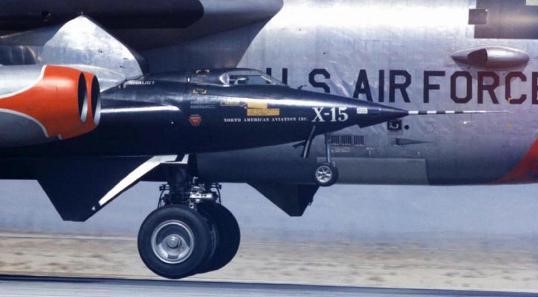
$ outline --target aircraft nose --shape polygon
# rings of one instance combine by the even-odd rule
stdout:
[[[361,127],[366,127],[390,121],[396,119],[405,117],[409,115],[409,111],[381,104],[345,97],[331,95],[307,93],[317,97],[316,100],[308,101],[313,103],[313,107],[315,115],[314,123],[329,125],[337,124],[346,126],[357,125]]]
[[[366,127],[378,124],[405,117],[409,115],[408,111],[392,107],[376,104],[358,103],[356,108],[357,112],[356,119],[357,124],[361,127]]]
[[[403,117],[408,115],[408,111],[396,108],[384,106],[366,107],[362,107],[360,106],[356,109],[358,109],[358,114],[359,114],[363,113],[371,116],[386,117]]]

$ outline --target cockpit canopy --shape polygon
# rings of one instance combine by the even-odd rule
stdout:
[[[208,84],[217,85],[225,87],[244,85],[284,85],[283,83],[272,77],[260,71],[252,69],[221,69],[213,70],[208,69],[195,71],[191,77],[189,82],[199,84]]]
[[[200,85],[208,85],[224,87],[230,87],[244,85],[272,85],[285,86],[282,82],[258,70],[242,68],[235,69],[203,69],[190,72],[175,72],[155,74],[146,75],[142,80],[152,80],[173,82],[199,84]]]

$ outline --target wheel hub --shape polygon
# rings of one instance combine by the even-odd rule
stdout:
[[[320,183],[327,183],[332,179],[333,173],[331,169],[327,166],[322,166],[318,168],[316,172],[316,177]]]
[[[178,220],[170,220],[172,221],[167,221],[159,225],[153,232],[151,240],[152,248],[155,255],[159,260],[168,264],[178,264],[187,260],[191,255],[195,245],[195,241],[193,233],[189,226],[183,222]]]
[[[168,247],[172,249],[176,249],[180,247],[181,243],[181,240],[179,236],[175,235],[171,235],[166,238],[166,243]]]

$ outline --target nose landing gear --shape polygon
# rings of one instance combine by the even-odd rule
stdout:
[[[147,267],[155,273],[165,278],[176,279],[187,277],[195,274],[208,272],[220,269],[227,265],[237,253],[240,243],[240,231],[238,223],[230,211],[220,204],[220,184],[213,184],[201,183],[195,178],[189,180],[188,176],[183,173],[176,175],[176,180],[160,187],[161,195],[157,209],[148,216],[141,226],[138,237],[138,248],[140,256]],[[181,181],[177,181],[177,177],[181,177]]]
[[[315,170],[314,173],[314,179],[319,186],[322,187],[329,187],[335,184],[338,180],[338,171],[336,167],[331,163],[322,163],[317,165]]]
[[[337,168],[335,164],[332,159],[331,143],[328,135],[325,135],[325,154],[326,159],[325,162],[318,164],[315,169],[313,175],[314,180],[318,186],[323,187],[329,187],[337,183],[339,178],[339,173]]]
[[[335,164],[332,160],[331,143],[328,135],[326,134],[324,135],[325,143],[325,151],[326,161],[322,163],[317,164],[312,175],[313,177],[313,181],[320,187],[330,187],[338,182],[339,176],[337,168]],[[301,156],[303,159],[307,159],[310,155],[311,148],[314,140],[317,127],[313,126],[311,131],[307,139],[302,143],[296,146],[303,146],[303,150]]]

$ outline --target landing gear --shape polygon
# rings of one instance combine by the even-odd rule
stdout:
[[[328,135],[325,135],[325,145],[326,161],[317,165],[315,168],[313,175],[314,180],[318,186],[323,187],[329,187],[337,183],[339,178],[339,173],[337,168],[335,164],[332,160],[331,145]]]
[[[138,247],[141,258],[148,268],[157,274],[164,277],[172,279],[178,279],[191,275],[204,261],[210,250],[211,237],[209,227],[203,217],[197,213],[183,206],[169,206],[158,209],[148,216],[140,228],[138,239]]]
[[[203,203],[198,206],[198,208],[201,214],[209,218],[213,221],[213,227],[216,231],[217,239],[212,256],[207,259],[209,260],[199,268],[197,272],[200,273],[204,273],[221,269],[231,262],[237,253],[240,245],[240,241],[241,237],[238,222],[230,211],[220,204]]]
[[[148,268],[157,274],[165,278],[176,279],[187,277],[195,274],[208,272],[220,269],[227,265],[234,257],[238,250],[240,242],[240,231],[238,223],[230,211],[220,204],[220,184],[201,183],[197,178],[191,178],[184,172],[180,172],[166,185],[160,187],[161,195],[159,200],[158,209],[148,216],[141,226],[138,238],[138,247],[141,258]]]
[[[313,181],[320,187],[329,187],[333,185],[338,182],[339,174],[336,166],[332,159],[331,144],[329,136],[326,134],[324,135],[325,143],[325,147],[326,161],[322,163],[317,164],[312,175],[313,177]],[[309,157],[313,141],[316,135],[316,131],[317,127],[313,126],[309,135],[307,139],[302,143],[298,145],[304,145],[301,157],[306,160]]]
[[[327,163],[318,164],[314,172],[314,179],[319,186],[322,187],[329,187],[335,184],[338,180],[339,174],[337,169],[333,164]]]

